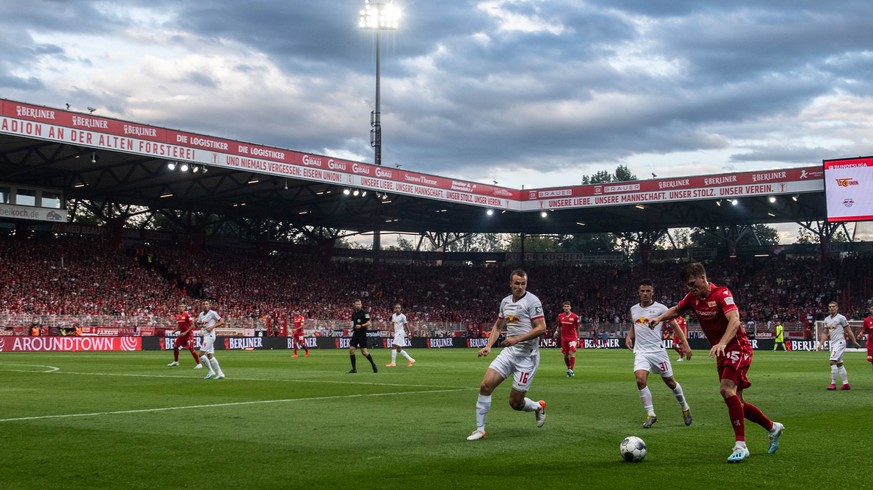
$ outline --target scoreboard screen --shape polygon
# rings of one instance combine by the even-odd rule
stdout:
[[[829,222],[863,221],[873,221],[873,157],[860,157],[847,159],[827,160],[823,161],[827,216]]]

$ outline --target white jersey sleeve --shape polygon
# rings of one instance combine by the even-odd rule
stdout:
[[[656,352],[664,350],[662,340],[664,321],[652,327],[649,326],[649,320],[656,318],[668,310],[665,305],[655,302],[645,307],[638,304],[632,306],[630,311],[633,320],[634,336],[634,352]]]

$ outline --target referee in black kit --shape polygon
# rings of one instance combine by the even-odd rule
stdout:
[[[361,298],[354,301],[354,311],[352,315],[352,326],[353,330],[349,350],[351,366],[352,368],[348,373],[356,373],[356,348],[360,348],[363,355],[368,359],[372,366],[373,372],[377,373],[378,369],[368,350],[368,345],[367,332],[372,323],[369,312],[363,310]]]

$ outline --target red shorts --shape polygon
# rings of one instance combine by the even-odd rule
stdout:
[[[191,348],[191,344],[192,338],[191,336],[180,336],[175,339],[174,345],[174,349],[179,348],[187,349]]]
[[[719,379],[728,379],[733,381],[739,390],[745,389],[751,386],[751,382],[747,379],[747,373],[750,367],[752,359],[752,354],[751,350],[744,350],[740,350],[726,351],[724,356],[717,357],[717,368],[719,375]]]
[[[561,339],[561,348],[562,354],[567,355],[572,352],[575,353],[579,344],[579,340],[567,340]],[[571,342],[574,342],[573,346],[570,346]]]
[[[304,344],[304,336],[300,335],[302,336],[295,336],[293,337],[293,341],[299,344]]]
[[[683,345],[681,341],[675,340],[674,340],[672,344],[673,345],[673,349],[680,353],[684,352],[683,351]]]

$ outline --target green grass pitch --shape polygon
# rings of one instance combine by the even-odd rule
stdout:
[[[172,357],[166,352],[1,354],[0,363],[0,486],[5,489],[26,488],[519,488],[524,484],[542,488],[859,488],[867,484],[873,428],[873,373],[862,352],[846,354],[852,391],[825,391],[830,375],[826,353],[755,352],[746,398],[787,427],[778,454],[768,456],[766,431],[747,422],[747,440],[752,456],[740,465],[725,463],[734,439],[719,392],[713,361],[699,350],[690,362],[674,363],[676,378],[683,386],[694,415],[694,425],[685,428],[677,403],[659,378],[649,377],[659,421],[649,431],[640,428],[645,416],[632,375],[632,353],[623,350],[579,352],[575,379],[566,378],[560,351],[546,349],[529,397],[548,401],[547,422],[541,430],[534,427],[534,414],[514,411],[507,404],[510,381],[495,390],[485,441],[464,440],[475,427],[474,409],[478,385],[491,358],[477,358],[475,349],[410,350],[418,362],[410,369],[398,358],[398,367],[388,369],[389,351],[372,350],[380,371],[373,375],[365,359],[358,357],[358,374],[347,374],[349,363],[346,351],[314,351],[310,358],[291,359],[288,351],[221,351],[217,354],[228,379],[205,382],[187,352],[181,354],[181,368],[165,367]],[[618,443],[627,435],[641,436],[648,445],[648,455],[641,464],[624,463],[618,455]]]

